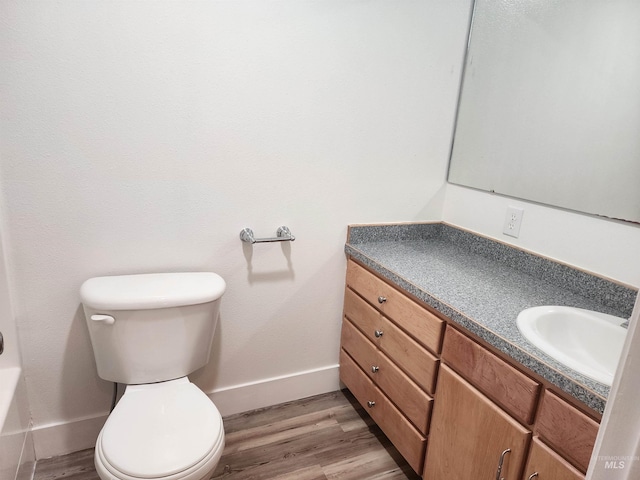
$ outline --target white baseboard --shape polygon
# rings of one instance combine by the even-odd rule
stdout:
[[[101,415],[64,422],[59,422],[41,426],[37,426],[33,428],[33,438],[36,458],[37,460],[54,456],[66,454],[94,447],[99,433],[109,415]]]
[[[234,414],[274,405],[311,396],[334,391],[340,389],[339,372],[339,365],[330,366],[296,373],[233,386],[216,390],[208,394],[219,410],[223,417]]]
[[[17,470],[15,480],[33,480],[34,477],[36,460],[33,444],[33,436],[31,424],[25,435],[19,462],[19,466]]]
[[[339,365],[330,366],[228,387],[216,390],[208,394],[223,416],[230,415],[333,391],[340,390]],[[33,427],[33,437],[36,459],[41,459],[70,453],[94,447],[99,433],[107,418],[106,414],[81,419]]]

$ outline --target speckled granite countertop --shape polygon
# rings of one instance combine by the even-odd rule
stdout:
[[[426,224],[374,225],[350,226],[345,252],[396,285],[412,294],[476,335],[596,411],[603,413],[609,388],[566,367],[532,345],[520,333],[516,324],[517,315],[522,309],[543,305],[564,305],[608,313],[627,319],[631,316],[637,290],[568,266],[445,224],[431,223]]]

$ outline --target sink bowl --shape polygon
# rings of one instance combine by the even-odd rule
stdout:
[[[523,310],[517,317],[517,326],[526,339],[541,350],[566,366],[598,382],[611,386],[621,354],[627,330],[620,326],[626,319],[602,313],[577,308],[561,306],[541,306]]]

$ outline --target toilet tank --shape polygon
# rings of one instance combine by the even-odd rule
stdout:
[[[127,384],[143,384],[169,380],[185,376],[208,363],[213,338],[218,318],[220,300],[226,288],[225,281],[218,274],[207,272],[190,272],[186,273],[165,273],[96,277],[83,282],[80,292],[99,376],[105,380]]]

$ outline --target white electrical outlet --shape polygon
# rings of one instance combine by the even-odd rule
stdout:
[[[524,210],[519,208],[509,206],[507,209],[505,220],[503,228],[503,234],[518,238],[523,216]]]

